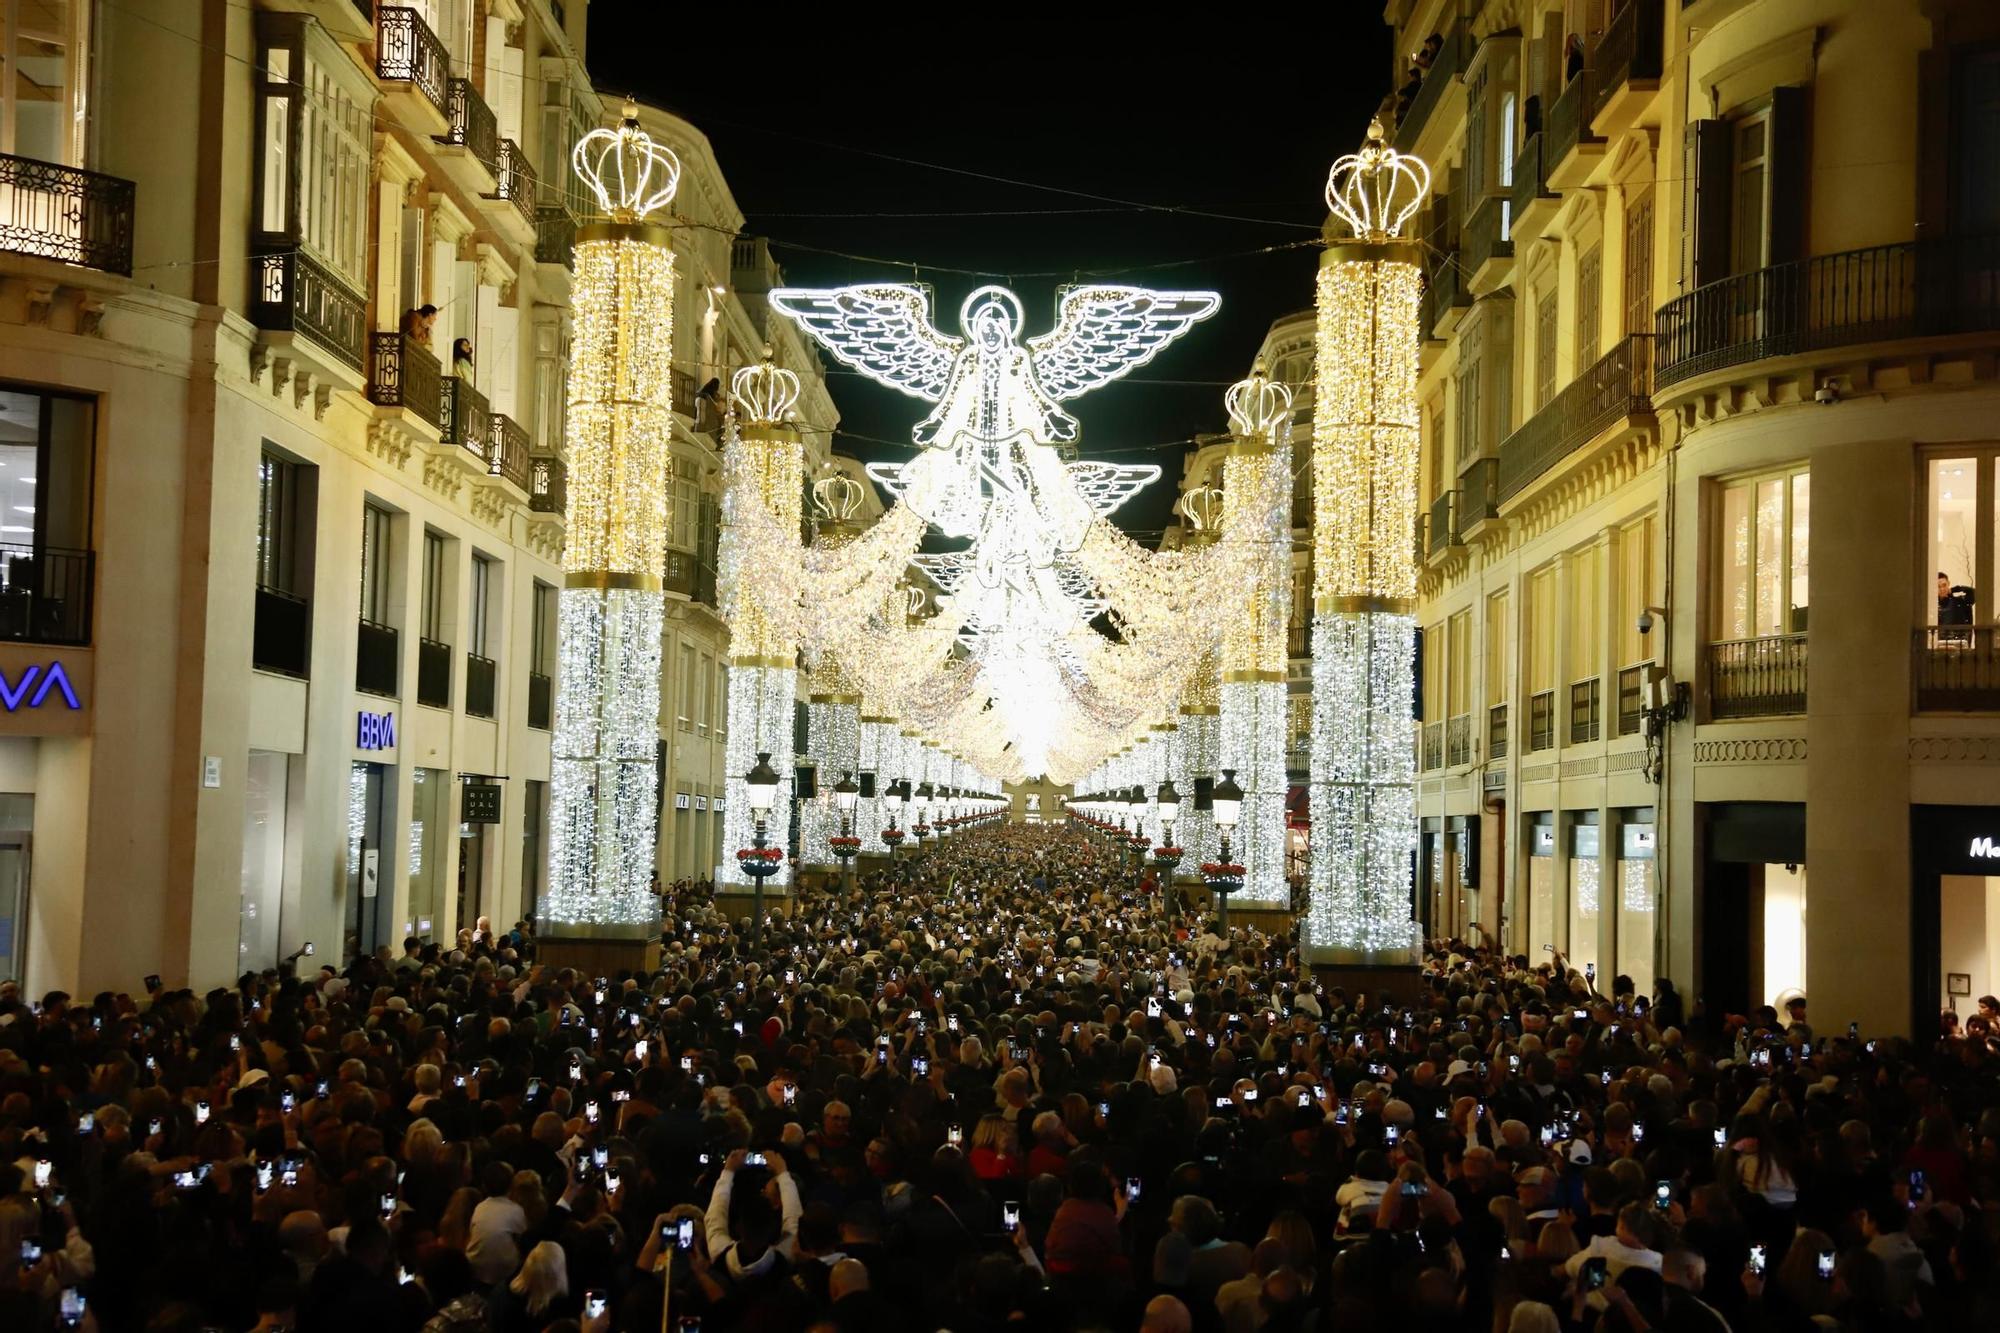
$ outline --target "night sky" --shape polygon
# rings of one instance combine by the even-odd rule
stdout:
[[[688,8],[644,0],[597,0],[589,9],[588,60],[593,80],[607,95],[628,90],[685,118],[706,132],[751,233],[768,236],[789,282],[806,285],[913,279],[933,284],[939,325],[957,334],[957,306],[974,286],[1000,281],[1021,295],[1031,337],[1050,326],[1059,284],[1095,280],[1219,290],[1223,309],[1132,376],[1065,405],[1083,424],[1082,455],[1161,465],[1163,478],[1120,510],[1116,521],[1148,543],[1168,518],[1188,440],[1223,428],[1222,390],[1245,372],[1272,320],[1309,305],[1325,174],[1334,158],[1356,147],[1387,85],[1389,33],[1376,0],[1331,0],[1316,31],[1274,12],[1232,34],[1219,9],[1193,25],[1171,11],[1133,12],[1121,27],[1100,34],[1056,21],[1058,6],[933,6],[904,15],[840,5],[816,20],[789,8]],[[916,400],[830,366],[830,387],[844,419],[835,450],[874,460],[909,457],[909,430],[928,409]],[[989,45],[973,47],[975,17],[988,24]]]

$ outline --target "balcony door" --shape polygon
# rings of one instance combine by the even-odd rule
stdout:
[[[92,5],[81,0],[0,0],[0,77],[0,152],[71,166],[85,166],[87,123],[87,69]]]

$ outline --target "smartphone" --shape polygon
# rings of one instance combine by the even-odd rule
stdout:
[[[646,1059],[649,1048],[648,1039],[640,1038],[634,1044],[634,1055],[636,1059],[642,1062]]]
[[[1218,1111],[1228,1110],[1233,1108],[1233,1103],[1231,1097],[1225,1095],[1221,1095],[1214,1098],[1214,1109]]]
[[[580,1061],[572,1060],[569,1066],[569,1079],[573,1082],[580,1082],[582,1078],[582,1067]]]
[[[959,1031],[959,1019],[957,1015],[947,1015],[947,1030],[954,1032]]]
[[[603,1319],[608,1314],[608,1296],[601,1290],[592,1290],[585,1293],[584,1310],[586,1319]]]
[[[796,973],[794,969],[787,969],[784,975],[785,985],[793,985],[796,981]]]
[[[1858,1038],[1858,1021],[1851,1021],[1848,1028],[1848,1034],[1850,1039]]]
[[[1125,1181],[1125,1190],[1127,1202],[1135,1202],[1139,1199],[1141,1192],[1141,1178],[1136,1176],[1128,1176]]]
[[[1749,1268],[1752,1273],[1761,1277],[1766,1271],[1766,1247],[1762,1242],[1750,1245],[1749,1258]]]
[[[462,1073],[454,1076],[454,1086],[459,1089],[465,1089],[467,1086],[467,1077]]]
[[[194,1108],[194,1121],[197,1126],[203,1125],[208,1121],[211,1111],[209,1103],[205,1100],[198,1100]]]
[[[1721,1128],[1716,1128],[1713,1132],[1713,1146],[1719,1149],[1727,1146],[1727,1133],[1725,1129]]]
[[[1009,1200],[1003,1203],[1002,1219],[1003,1227],[1007,1232],[1012,1233],[1018,1229],[1020,1222],[1020,1207],[1018,1202]]]
[[[396,1211],[396,1197],[393,1191],[385,1191],[379,1195],[379,1207],[382,1218],[386,1220],[392,1218]]]
[[[1345,1126],[1348,1122],[1348,1109],[1345,1100],[1336,1104],[1335,1113],[1335,1122],[1337,1126]]]
[[[35,1163],[33,1173],[34,1186],[38,1190],[47,1188],[52,1175],[52,1162],[46,1159],[38,1159]]]
[[[1157,996],[1149,997],[1146,1003],[1146,1010],[1148,1018],[1160,1018],[1163,1009]]]
[[[315,1093],[316,1098],[324,1101],[330,1094],[330,1082],[326,1079],[321,1079],[316,1082]]]
[[[929,1071],[929,1063],[926,1056],[915,1056],[912,1060],[913,1072],[919,1076],[927,1076]]]
[[[59,1301],[58,1315],[62,1326],[66,1328],[75,1328],[81,1325],[86,1309],[86,1298],[79,1288],[67,1287],[62,1290]]]
[[[612,1092],[611,1097],[614,1104],[630,1102],[631,1092],[627,1089],[617,1089]]]
[[[282,1113],[291,1114],[296,1110],[296,1094],[288,1089],[281,1094],[280,1102]]]
[[[229,1047],[232,1052],[240,1052],[242,1048],[240,1034],[231,1033],[229,1037]]]
[[[279,1179],[282,1186],[289,1189],[298,1186],[298,1167],[294,1162],[286,1161],[280,1166]]]
[[[1258,1099],[1259,1093],[1257,1089],[1253,1088],[1244,1089],[1243,1099],[1246,1103],[1250,1102],[1254,1102]]]
[[[695,1240],[694,1220],[690,1218],[681,1218],[676,1225],[676,1231],[674,1242],[676,1248],[683,1251],[691,1250]]]
[[[680,1059],[680,1068],[685,1072],[691,1071],[693,1067],[693,1062],[692,1057],[683,1055]]]
[[[593,1099],[585,1103],[584,1111],[587,1123],[594,1125],[598,1123],[601,1113],[600,1106],[597,1100]]]
[[[88,1135],[94,1132],[95,1120],[94,1112],[84,1112],[79,1116],[77,1130],[78,1135]]]
[[[962,1145],[963,1132],[961,1126],[955,1124],[948,1127],[947,1132],[947,1143],[952,1146],[958,1146]]]
[[[1608,1262],[1602,1255],[1588,1259],[1582,1266],[1580,1272],[1581,1279],[1584,1290],[1593,1292],[1603,1289],[1608,1277]]]
[[[1434,1112],[1433,1119],[1439,1121],[1444,1121],[1448,1119],[1448,1110],[1444,1105],[1439,1105],[1434,1108]]]
[[[177,1189],[189,1190],[199,1187],[202,1178],[199,1170],[186,1170],[174,1173],[173,1180]]]
[[[788,1084],[783,1087],[782,1101],[785,1106],[795,1105],[797,1089],[795,1085]]]
[[[415,1274],[402,1265],[398,1265],[397,1272],[397,1281],[399,1285],[407,1285],[415,1280]]]
[[[1923,1169],[1911,1169],[1909,1180],[1909,1196],[1912,1204],[1922,1201],[1925,1196],[1926,1178]],[[38,1162],[37,1167],[39,1184],[41,1169],[44,1164]]]
[[[746,1152],[743,1163],[747,1167],[762,1167],[767,1165],[767,1157],[761,1152]]]
[[[1099,1117],[1108,1118],[1110,1107],[1109,1101],[1099,1101],[1097,1104],[1097,1110]]]
[[[605,1167],[604,1178],[605,1186],[607,1193],[616,1193],[622,1184],[622,1173],[621,1168],[614,1166]]]
[[[268,1191],[273,1184],[275,1173],[275,1164],[269,1161],[260,1161],[256,1168],[256,1190],[260,1193]]]
[[[1834,1276],[1836,1256],[1835,1251],[1828,1249],[1818,1251],[1816,1272],[1818,1277],[1824,1280],[1829,1280]]]
[[[1672,1191],[1670,1182],[1663,1180],[1656,1182],[1654,1198],[1654,1205],[1657,1210],[1663,1213],[1668,1212],[1672,1204]]]
[[[602,1144],[594,1145],[591,1151],[591,1159],[592,1165],[600,1169],[605,1168],[608,1162],[608,1147]]]
[[[29,1268],[40,1262],[43,1256],[43,1247],[39,1240],[31,1239],[23,1239],[20,1243],[19,1255],[21,1268]]]
[[[531,1078],[528,1082],[524,1094],[525,1100],[534,1101],[541,1096],[542,1088],[541,1081],[537,1078]]]
[[[149,1120],[149,1136],[157,1136],[162,1134],[164,1128],[162,1119],[158,1117],[154,1117]]]
[[[1519,1072],[1520,1068],[1520,1057],[1516,1054],[1510,1054],[1508,1058],[1508,1063],[1510,1072]]]
[[[1586,962],[1585,967],[1585,973],[1587,981],[1593,982],[1596,974],[1596,966],[1594,962]]]
[[[1606,1069],[1601,1071],[1600,1076],[1600,1080],[1601,1086],[1608,1087],[1612,1080],[1612,1070]]]

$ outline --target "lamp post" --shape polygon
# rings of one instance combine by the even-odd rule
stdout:
[[[754,885],[752,928],[752,947],[760,949],[764,912],[764,881],[778,869],[777,861],[767,855],[767,819],[774,803],[781,780],[778,773],[769,765],[770,752],[758,752],[756,765],[744,776],[746,797],[755,822],[751,855],[738,854],[746,873],[752,876]]]
[[[1213,788],[1212,799],[1213,818],[1219,837],[1219,861],[1203,868],[1209,885],[1220,898],[1221,932],[1226,945],[1229,933],[1228,896],[1242,886],[1244,868],[1230,861],[1230,835],[1238,823],[1244,794],[1234,778],[1234,769],[1222,769],[1222,780]]]
[[[1151,844],[1144,827],[1145,810],[1147,802],[1143,787],[1136,785],[1127,790],[1127,808],[1131,815],[1131,827],[1128,843],[1136,870],[1144,867]]]
[[[920,853],[923,841],[932,832],[927,819],[934,799],[934,787],[927,781],[916,788],[912,802],[915,818],[911,832],[917,840],[917,848]]]
[[[1173,843],[1173,827],[1178,818],[1180,807],[1180,798],[1171,781],[1167,780],[1161,784],[1156,796],[1156,802],[1161,828],[1161,845],[1154,850],[1154,864],[1162,873],[1161,897],[1163,910],[1172,892],[1173,874],[1182,857],[1181,849]]]
[[[842,867],[842,888],[852,890],[852,859],[859,851],[860,841],[852,835],[852,819],[859,794],[859,787],[849,770],[833,788],[834,801],[841,818],[840,836],[831,841],[832,848]]]
[[[897,826],[897,817],[906,800],[907,781],[891,780],[885,789],[882,799],[888,819],[888,826],[881,835],[883,841],[890,849],[892,865],[896,859],[901,844],[905,837],[903,830]]]

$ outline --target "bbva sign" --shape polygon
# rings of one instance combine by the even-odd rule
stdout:
[[[10,714],[22,708],[40,709],[53,691],[57,691],[69,710],[80,710],[82,705],[61,662],[57,661],[46,665],[34,664],[28,666],[18,680],[10,680],[4,668],[0,668],[0,702]]]
[[[360,711],[357,718],[357,748],[366,751],[386,750],[396,747],[395,718],[393,712],[379,712]]]

